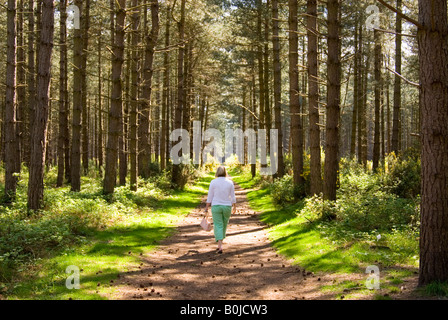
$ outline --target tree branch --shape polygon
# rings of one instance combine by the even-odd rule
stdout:
[[[393,73],[397,76],[399,77],[409,84],[417,87],[420,87],[420,84],[413,82],[407,79],[398,73],[386,66],[386,69]]]
[[[406,15],[401,11],[395,8],[383,0],[376,0],[379,2],[390,10],[394,12],[400,16],[402,18],[413,24],[419,28],[422,29],[424,28],[419,22],[411,18]]]

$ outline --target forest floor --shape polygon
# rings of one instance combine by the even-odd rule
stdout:
[[[417,283],[417,275],[408,276],[391,290],[390,286],[376,290],[368,290],[364,285],[367,275],[362,273],[341,274],[337,273],[315,273],[305,270],[276,252],[268,237],[268,226],[259,220],[259,214],[250,208],[246,195],[250,190],[241,188],[236,184],[237,213],[231,216],[224,245],[223,254],[217,254],[213,234],[202,230],[199,225],[203,215],[204,202],[182,221],[173,235],[160,242],[156,250],[140,256],[141,263],[118,275],[117,279],[111,282],[111,289],[104,298],[118,300],[146,299],[151,300],[263,300],[343,299],[423,299],[415,291]]]

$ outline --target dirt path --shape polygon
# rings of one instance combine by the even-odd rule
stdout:
[[[309,298],[317,294],[318,278],[296,267],[275,252],[266,236],[266,226],[259,221],[256,213],[249,208],[246,197],[247,191],[236,186],[237,214],[231,216],[224,245],[224,254],[215,253],[217,246],[214,241],[213,232],[204,232],[199,225],[203,215],[204,204],[192,212],[181,224],[174,235],[163,241],[156,251],[147,256],[142,256],[142,264],[134,270],[122,275],[114,284],[117,289],[112,299],[173,299],[177,300],[228,299],[262,299],[271,300]],[[303,291],[305,282],[308,290]],[[309,282],[315,282],[314,286]]]
[[[173,235],[162,242],[155,252],[141,256],[141,264],[123,274],[111,286],[115,288],[109,299],[120,300],[145,299],[152,300],[279,300],[312,299],[334,299],[338,292],[321,292],[321,286],[349,280],[358,281],[363,279],[365,275],[353,274],[341,275],[324,273],[316,275],[300,268],[276,253],[267,237],[267,226],[260,222],[257,213],[250,209],[246,196],[248,191],[236,186],[237,214],[231,216],[227,232],[227,237],[224,241],[224,254],[218,254],[214,251],[217,247],[212,232],[205,232],[198,226],[203,216],[204,203],[183,220]],[[359,296],[358,299],[372,299],[367,296]]]

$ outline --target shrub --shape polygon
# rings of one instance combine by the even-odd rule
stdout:
[[[341,166],[340,185],[338,192],[338,219],[344,222],[347,226],[358,230],[391,229],[395,226],[409,224],[415,224],[418,219],[418,206],[419,200],[417,196],[415,199],[407,199],[403,198],[391,191],[395,186],[384,183],[384,174],[380,173],[373,173],[365,169],[361,166],[355,163],[348,161],[343,161]]]
[[[310,222],[320,220],[329,220],[336,216],[338,211],[338,203],[333,201],[325,200],[323,199],[322,195],[315,195],[305,200],[305,204],[304,208],[297,213],[305,218]]]
[[[272,197],[274,204],[280,206],[284,206],[293,202],[294,202],[294,192],[293,179],[291,175],[286,175],[281,178],[275,179],[273,183],[270,186],[270,193]]]
[[[394,153],[387,156],[386,161],[386,168],[384,176],[384,185],[390,188],[391,192],[403,198],[415,198],[420,194],[421,182],[421,162],[418,156],[413,150],[408,150],[401,158],[397,158]]]
[[[238,159],[238,156],[234,155],[232,155],[232,156],[225,159],[225,164],[227,171],[232,171],[236,173],[242,173],[242,169],[244,161],[244,159]]]
[[[102,192],[102,181],[93,177],[82,177],[82,191],[75,193],[70,191],[69,187],[58,188],[46,187],[44,195],[44,205],[43,210],[28,216],[27,209],[27,171],[24,170],[18,183],[16,199],[12,204],[5,206],[0,206],[0,278],[9,279],[24,266],[33,264],[36,260],[44,257],[50,253],[83,241],[86,235],[96,230],[102,230],[126,218],[132,214],[138,214],[141,208],[147,208],[155,206],[159,198],[164,194],[154,181],[141,180],[138,191],[131,192],[128,186],[116,188],[113,195],[105,196]],[[44,181],[48,187],[53,184],[56,170],[50,169],[49,178]],[[153,178],[160,184],[164,184],[167,174],[160,178]],[[197,174],[192,172],[193,177]]]
[[[448,282],[434,281],[426,286],[425,289],[426,294],[430,296],[447,297],[448,297]]]

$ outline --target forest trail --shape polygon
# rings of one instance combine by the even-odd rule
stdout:
[[[224,254],[217,254],[215,250],[217,246],[214,241],[213,232],[203,231],[199,225],[203,215],[204,202],[182,221],[173,235],[161,242],[156,251],[142,256],[140,266],[120,276],[114,283],[115,291],[108,299],[125,300],[139,299],[158,300],[240,300],[263,299],[267,300],[322,299],[328,298],[319,291],[319,287],[323,284],[320,278],[297,267],[276,252],[267,237],[266,225],[259,221],[257,213],[250,209],[246,197],[247,191],[236,185],[237,213],[231,217],[227,232],[227,237],[224,241]]]

